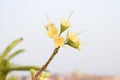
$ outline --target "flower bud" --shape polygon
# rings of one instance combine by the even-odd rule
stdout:
[[[61,19],[61,26],[60,33],[61,33],[68,29],[71,25],[69,21],[70,20],[67,20]]]
[[[44,78],[43,77],[39,77],[39,79],[37,80],[44,80]]]
[[[47,32],[47,35],[52,38],[55,38],[57,36],[58,32],[57,28],[49,28]]]
[[[56,37],[58,33],[58,29],[56,28],[54,23],[50,23],[45,26],[45,27],[47,30],[47,35],[52,38],[55,38]]]
[[[72,32],[70,33],[68,33],[67,38],[67,44],[72,47],[78,49],[79,49],[80,43],[80,42],[79,38],[78,38],[76,33]]]
[[[46,25],[45,26],[45,27],[48,31],[49,28],[54,28],[55,26],[56,25],[52,22],[51,22]]]
[[[47,78],[51,75],[50,74],[49,72],[45,72],[44,77]]]
[[[37,72],[33,69],[30,69],[31,76],[33,77],[35,72]]]

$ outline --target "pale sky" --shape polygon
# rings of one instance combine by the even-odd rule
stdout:
[[[56,27],[59,27],[60,19],[61,17],[65,18],[69,15],[72,10],[74,10],[74,12],[71,18],[70,19],[72,26],[70,30],[70,31],[81,32],[79,31],[84,31],[83,33],[79,35],[79,37],[81,41],[80,51],[78,51],[68,46],[61,48],[58,55],[55,58],[49,66],[48,68],[51,72],[56,73],[54,72],[63,73],[70,72],[74,70],[79,70],[85,73],[95,74],[100,75],[120,75],[120,0],[0,0],[0,52],[2,52],[7,45],[13,40],[22,37],[24,38],[24,41],[16,47],[13,51],[17,50],[18,49],[25,48],[27,51],[24,53],[13,59],[11,62],[18,63],[22,65],[35,65],[42,66],[42,65],[48,58],[52,52],[54,47],[53,42],[46,34],[46,31],[43,26],[48,23],[45,14],[46,10],[48,14],[51,21],[55,22],[58,26]]]

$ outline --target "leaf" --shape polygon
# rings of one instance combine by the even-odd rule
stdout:
[[[40,68],[37,66],[21,66],[13,67],[15,66],[11,67],[7,67],[2,70],[7,71],[14,71],[12,70],[17,71],[23,71],[21,70],[26,71],[27,71],[31,69],[39,70]],[[46,69],[46,71],[47,71],[47,70]]]
[[[25,51],[24,49],[19,49],[21,50],[18,50],[13,53],[9,56],[8,56],[7,60],[9,61],[10,60],[21,53]]]
[[[6,55],[19,43],[24,39],[20,38],[15,40],[9,45],[8,46],[3,52],[1,55],[2,59],[3,60]]]
[[[7,65],[7,67],[18,67],[19,65],[20,64],[9,63],[11,64]]]

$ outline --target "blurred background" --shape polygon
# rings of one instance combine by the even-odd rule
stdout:
[[[61,48],[58,55],[56,56],[49,66],[48,69],[52,73],[58,73],[63,74],[74,71],[78,71],[83,72],[87,74],[93,74],[101,76],[104,75],[116,76],[120,76],[120,0],[0,0],[0,52],[2,52],[7,45],[12,41],[15,39],[22,37],[24,38],[24,41],[16,47],[16,49],[25,48],[27,51],[24,53],[13,59],[11,62],[18,63],[22,65],[35,65],[42,66],[48,58],[52,52],[54,47],[53,42],[46,34],[44,27],[45,24],[48,23],[45,14],[46,10],[48,14],[50,19],[50,21],[54,21],[59,29],[60,19],[62,17],[66,19],[72,10],[74,10],[74,12],[71,18],[70,19],[72,25],[71,30],[77,32],[85,31],[83,33],[79,35],[79,37],[81,41],[80,51],[74,49],[68,46]],[[23,75],[23,73],[29,76],[29,72],[12,72],[11,74],[19,75]]]

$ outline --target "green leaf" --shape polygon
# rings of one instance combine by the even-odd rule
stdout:
[[[24,49],[19,49],[21,50],[18,50],[13,53],[9,56],[8,56],[7,60],[9,61],[10,60],[19,54],[25,51]]]
[[[10,63],[10,64],[5,67],[18,67],[20,65],[18,64]]]
[[[2,70],[5,71],[14,71],[12,70],[17,71],[23,71],[21,70],[26,71],[27,71],[31,69],[39,70],[40,68],[37,66],[18,66],[16,67],[7,67]]]
[[[19,43],[24,39],[20,38],[15,40],[9,45],[8,46],[3,52],[1,56],[2,56],[2,61],[6,55]]]

